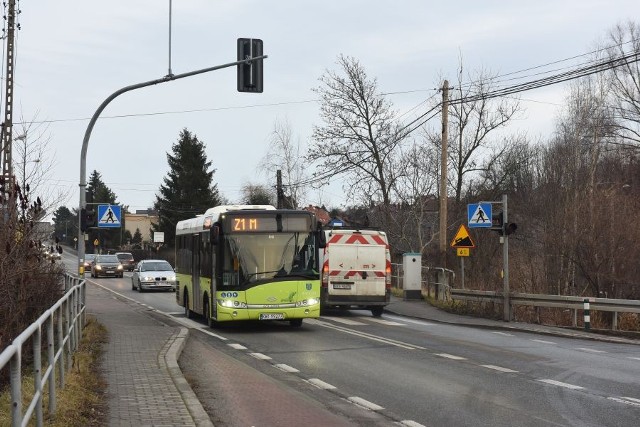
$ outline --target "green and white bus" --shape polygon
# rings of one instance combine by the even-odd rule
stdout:
[[[176,296],[177,303],[183,307],[186,317],[191,318],[197,313],[205,318],[210,327],[220,322],[250,320],[277,320],[288,321],[293,326],[300,326],[305,318],[318,318],[320,311],[320,281],[318,259],[318,249],[325,246],[325,237],[313,213],[300,210],[278,210],[269,205],[229,205],[210,208],[202,215],[178,222],[176,229],[176,278],[178,282]]]

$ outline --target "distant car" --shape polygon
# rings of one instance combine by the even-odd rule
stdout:
[[[116,255],[97,255],[91,263],[91,277],[109,276],[114,277],[123,277],[123,267]]]
[[[84,265],[84,271],[86,272],[90,272],[91,268],[91,264],[94,259],[95,259],[96,255],[97,254],[85,254]]]
[[[147,259],[139,262],[133,272],[132,279],[132,290],[137,290],[142,293],[145,290],[164,290],[175,291],[177,286],[175,272],[171,265],[166,260],[159,260]]]
[[[136,265],[134,258],[132,254],[128,252],[116,252],[115,254],[118,258],[120,262],[123,266],[124,270],[128,271],[132,271],[135,269]]]

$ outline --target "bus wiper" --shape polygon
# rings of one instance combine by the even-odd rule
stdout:
[[[249,279],[254,276],[256,276],[262,274],[277,273],[282,272],[287,273],[283,271],[285,270],[277,270],[273,271],[265,271],[253,273],[247,275],[247,279]]]

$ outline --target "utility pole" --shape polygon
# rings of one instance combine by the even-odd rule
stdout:
[[[13,94],[14,68],[14,64],[15,10],[15,0],[8,0],[8,7],[7,22],[8,28],[6,42],[6,65],[5,88],[5,102],[4,121],[2,124],[1,140],[2,150],[1,152],[3,169],[0,183],[4,185],[4,189],[5,193],[13,194],[14,182],[12,172],[12,141],[13,129],[12,116]]]
[[[277,170],[277,184],[276,188],[277,202],[277,208],[281,210],[284,206],[284,192],[282,186],[282,177],[281,170]]]
[[[439,246],[441,258],[441,267],[446,268],[447,234],[446,236],[447,224],[447,176],[448,168],[447,164],[448,130],[448,80],[444,80],[442,91],[442,118],[441,161],[440,192],[439,228]]]

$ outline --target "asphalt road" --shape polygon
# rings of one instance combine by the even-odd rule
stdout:
[[[185,375],[217,425],[238,425],[255,420],[255,414],[237,410],[239,403],[259,402],[263,414],[271,408],[273,417],[283,416],[283,400],[307,403],[333,409],[340,419],[354,425],[389,425],[402,422],[406,425],[445,426],[542,426],[636,426],[640,417],[640,353],[637,346],[524,333],[496,331],[428,322],[388,315],[376,320],[367,312],[332,313],[317,320],[306,320],[302,328],[291,328],[288,324],[272,323],[234,325],[213,330],[201,322],[185,319],[173,293],[138,293],[131,290],[130,277],[122,279],[91,279],[124,295],[170,315],[177,321],[191,328],[191,337],[181,359]],[[201,369],[212,361],[224,362],[229,370],[217,371],[214,365]],[[242,392],[229,388],[248,383],[255,385]],[[235,392],[236,398],[219,404]],[[259,425],[274,425],[264,418]],[[232,372],[227,377],[220,372]],[[330,425],[323,422],[310,425]]]

